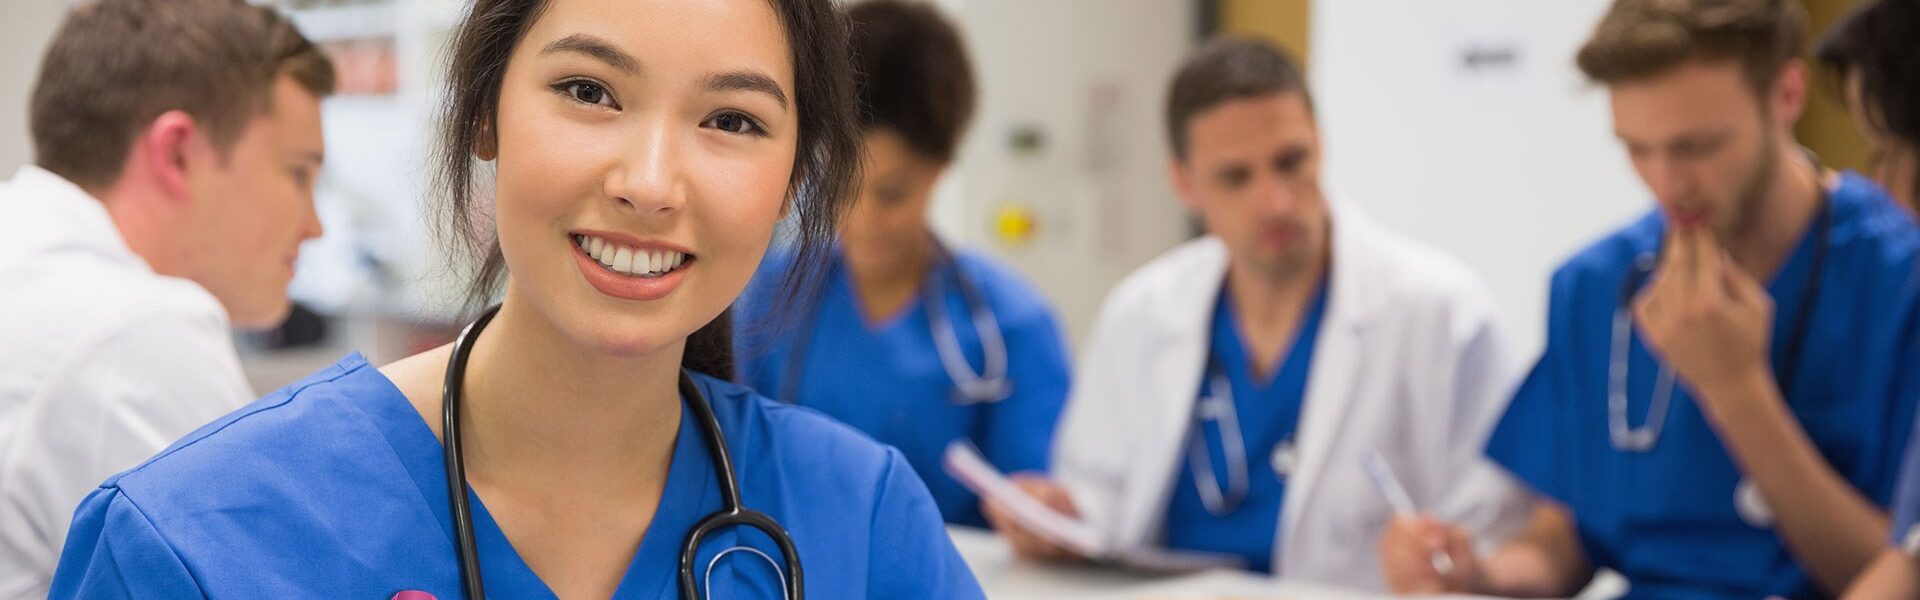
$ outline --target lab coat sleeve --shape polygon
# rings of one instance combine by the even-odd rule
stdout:
[[[0,479],[8,482],[0,492],[0,509],[14,526],[0,527],[0,560],[27,561],[41,573],[50,573],[74,515],[74,506],[112,474],[134,467],[194,429],[246,404],[253,394],[243,378],[224,324],[176,318],[142,318],[84,347],[37,391],[45,409],[23,432],[0,465]]]
[[[869,527],[872,536],[869,556],[870,598],[897,598],[970,600],[984,598],[984,593],[947,533],[939,511],[925,485],[896,449],[887,448],[888,464],[882,478],[881,489]]]
[[[1452,381],[1435,387],[1451,391],[1447,436],[1438,452],[1447,463],[1438,472],[1446,474],[1435,514],[1477,533],[1481,542],[1497,546],[1521,532],[1528,522],[1529,496],[1512,478],[1484,455],[1483,450],[1492,428],[1508,404],[1518,373],[1507,341],[1499,325],[1492,300],[1477,288],[1463,298],[1454,320],[1449,352],[1454,358],[1451,369],[1439,372]]]
[[[122,599],[163,600],[205,597],[189,571],[170,545],[137,506],[116,488],[100,488],[85,500],[79,508],[52,584],[49,600],[81,599],[92,600]]]
[[[1050,312],[1043,310],[1007,329],[1008,375],[1013,387],[1011,396],[999,402],[988,405],[988,418],[983,421],[984,431],[975,432],[974,443],[981,448],[987,459],[1003,472],[1044,471],[1048,466],[1048,450],[1069,389],[1069,364],[1057,323]]]

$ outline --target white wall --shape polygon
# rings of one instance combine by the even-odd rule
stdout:
[[[971,51],[981,96],[976,119],[932,212],[936,229],[958,245],[982,249],[1006,261],[1053,301],[1073,342],[1082,340],[1106,291],[1128,272],[1187,237],[1187,221],[1164,179],[1166,152],[1160,114],[1165,85],[1192,42],[1194,10],[1186,0],[942,0],[937,3],[958,21]],[[1027,206],[1039,215],[1038,233],[1030,243],[1018,246],[1001,243],[990,227],[995,209],[1011,204]],[[1037,126],[1047,142],[1041,156],[1024,158],[1009,146],[1010,133],[1022,125]]]
[[[0,61],[0,179],[9,178],[19,167],[32,162],[32,147],[28,124],[29,97],[46,46],[73,0],[0,0],[0,56],[9,57]]]
[[[1585,83],[1571,59],[1608,2],[1601,0],[1321,0],[1313,5],[1311,73],[1328,153],[1325,175],[1335,193],[1363,207],[1375,218],[1465,260],[1485,278],[1504,309],[1515,341],[1530,358],[1543,341],[1548,277],[1554,267],[1579,248],[1650,207],[1650,196],[1632,173],[1624,151],[1612,137],[1605,90]],[[1512,57],[1475,70],[1465,67],[1467,54]]]

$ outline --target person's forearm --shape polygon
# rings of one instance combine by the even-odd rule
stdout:
[[[1838,593],[1884,549],[1889,525],[1887,515],[1836,472],[1821,455],[1785,403],[1770,372],[1756,370],[1749,376],[1701,392],[1722,441],[1743,473],[1755,485],[1773,513],[1777,529],[1800,564],[1827,593]]]
[[[1886,548],[1865,572],[1857,579],[1844,596],[1844,600],[1901,600],[1920,597],[1920,562],[1892,548]]]
[[[1592,570],[1578,544],[1578,538],[1573,522],[1565,510],[1549,501],[1536,502],[1533,516],[1526,532],[1505,545],[1488,557],[1483,566],[1483,579],[1477,587],[1477,593],[1507,597],[1567,597],[1573,595],[1591,578]]]

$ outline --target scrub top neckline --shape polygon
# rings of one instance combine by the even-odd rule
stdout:
[[[682,410],[667,478],[657,509],[615,592],[613,598],[658,598],[673,594],[682,539],[701,515],[699,507],[717,506],[716,477],[691,410]],[[442,444],[420,413],[392,381],[355,352],[348,369],[365,369],[369,378],[377,380],[383,393],[359,395],[361,406],[377,424],[412,479],[446,536],[449,562],[455,560]],[[483,578],[490,588],[502,590],[539,590],[543,599],[558,597],[524,560],[476,492],[469,491],[475,535],[481,561]],[[709,543],[723,543],[734,536],[730,532],[710,538]]]
[[[1223,283],[1215,309],[1224,320],[1224,327],[1216,328],[1216,335],[1221,336],[1215,349],[1230,377],[1238,375],[1238,380],[1250,383],[1253,390],[1262,396],[1271,392],[1291,359],[1303,351],[1302,342],[1314,337],[1324,313],[1328,293],[1326,277],[1322,276],[1316,284],[1314,292],[1284,346],[1285,353],[1280,356],[1270,372],[1261,375],[1253,363],[1255,355],[1248,346],[1239,329],[1241,322],[1237,307],[1232,300],[1229,284]]]
[[[954,268],[954,262],[930,261],[921,280],[905,303],[898,309],[878,319],[869,319],[869,312],[855,280],[846,266],[844,251],[835,249],[827,275],[832,290],[844,294],[854,314],[864,333],[877,335],[907,325],[923,312],[926,301],[927,284],[932,278],[944,276],[947,269]]]

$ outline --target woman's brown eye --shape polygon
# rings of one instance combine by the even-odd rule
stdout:
[[[605,106],[617,108],[613,103],[608,91],[604,86],[590,81],[575,80],[561,82],[552,86],[555,91],[575,101],[587,104]]]
[[[727,114],[716,117],[715,122],[715,126],[721,130],[733,133],[749,133],[752,129],[752,123],[742,116],[735,114]]]
[[[750,116],[737,112],[724,112],[710,117],[702,123],[702,127],[707,127],[734,134],[766,137],[767,133],[764,127]]]
[[[605,90],[599,86],[591,83],[583,82],[576,82],[571,85],[573,95],[576,99],[589,104],[601,104],[605,97]]]

